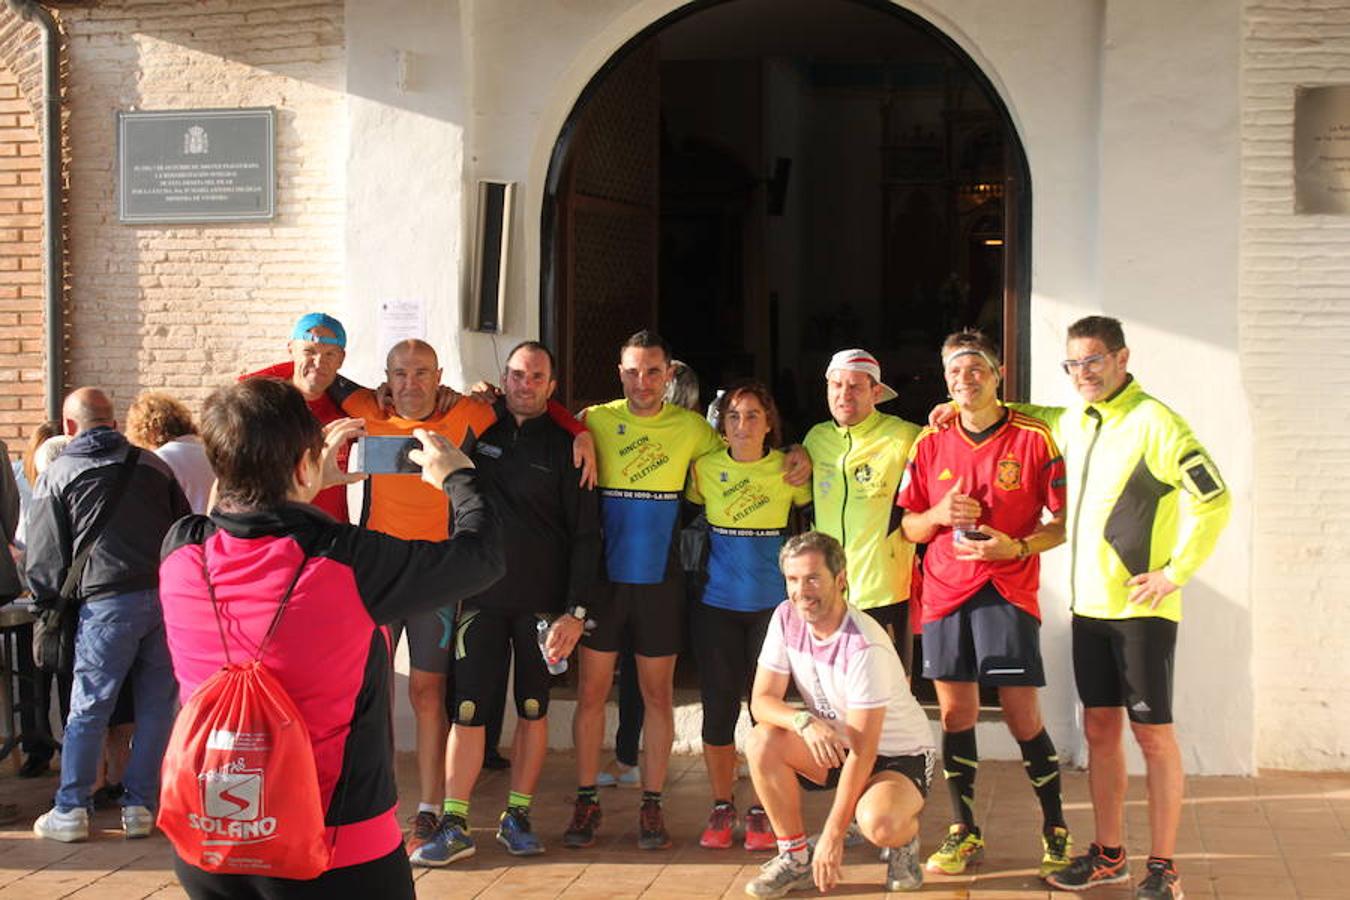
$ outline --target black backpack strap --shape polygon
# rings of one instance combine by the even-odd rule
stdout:
[[[254,661],[262,661],[266,648],[278,627],[286,607],[299,580],[305,569],[310,557],[307,551],[302,546],[302,558],[275,612],[264,637],[258,648]],[[209,573],[205,540],[202,544],[202,573],[221,641],[227,665],[233,665],[219,605]]]
[[[60,592],[61,598],[67,605],[76,599],[80,583],[90,555],[125,493],[133,476],[141,451],[136,446],[129,446],[126,458],[122,463],[116,480],[113,484],[98,517],[88,531],[91,536],[73,558]]]

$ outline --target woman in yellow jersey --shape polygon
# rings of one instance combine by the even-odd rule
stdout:
[[[715,803],[700,841],[703,847],[726,848],[731,845],[737,817],[733,801],[736,760],[734,734],[743,694],[747,694],[770,617],[785,595],[784,580],[777,563],[779,549],[787,537],[791,509],[811,503],[811,484],[795,487],[784,482],[779,415],[769,391],[760,383],[744,382],[727,389],[718,402],[718,430],[730,445],[696,459],[686,495],[691,502],[705,507],[710,529],[706,587],[692,613],[692,642],[698,658],[702,693],[704,754]],[[766,813],[756,803],[746,814],[744,845],[748,850],[772,850],[777,847]]]

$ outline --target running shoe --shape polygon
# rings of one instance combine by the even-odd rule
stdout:
[[[1135,900],[1183,900],[1184,896],[1178,874],[1173,866],[1161,859],[1150,859],[1147,864],[1148,874],[1137,887],[1135,893]]]
[[[138,805],[128,805],[121,808],[121,822],[125,836],[132,839],[148,837],[152,832],[154,824],[154,815],[147,807]]]
[[[1073,843],[1067,827],[1056,826],[1042,834],[1043,854],[1039,869],[1039,875],[1043,880],[1053,873],[1063,870],[1071,863],[1070,853]]]
[[[412,829],[407,839],[406,844],[407,849],[410,853],[428,841],[435,834],[440,822],[440,818],[435,812],[424,810],[417,813],[412,821]]]
[[[661,850],[670,848],[672,844],[669,834],[665,828],[661,804],[655,800],[646,800],[641,804],[639,819],[639,829],[638,848],[645,850]]]
[[[515,856],[530,856],[544,853],[544,848],[532,830],[527,809],[519,807],[509,807],[500,817],[496,838],[506,849],[509,854]]]
[[[843,839],[843,845],[845,849],[853,849],[868,843],[855,819],[847,827]],[[807,842],[809,847],[814,848],[818,843],[821,833],[817,832],[808,837]]]
[[[918,833],[905,845],[891,849],[887,862],[886,890],[891,892],[902,891],[916,891],[922,888],[924,875],[919,856],[920,848],[920,839]]]
[[[604,769],[597,773],[595,783],[597,787],[611,787],[636,788],[641,785],[641,777],[640,766],[629,766],[615,759]]]
[[[926,869],[930,872],[951,875],[961,875],[968,866],[981,860],[985,843],[980,835],[963,824],[954,824],[949,827],[949,832],[937,851],[930,855],[926,862]]]
[[[578,798],[575,802],[572,818],[563,836],[563,843],[565,847],[576,849],[591,847],[595,842],[595,834],[602,820],[601,808],[598,803]]]
[[[410,856],[410,863],[414,866],[438,868],[474,855],[476,846],[469,833],[467,822],[458,816],[443,815],[436,831],[428,841],[417,848]]]
[[[79,808],[64,811],[55,807],[35,820],[33,827],[34,834],[39,837],[64,842],[75,842],[87,840],[89,834],[89,818],[87,809]]]
[[[732,845],[737,818],[735,807],[728,803],[716,803],[712,808],[708,820],[707,825],[700,838],[700,846],[710,849],[729,849]]]
[[[780,898],[792,891],[813,888],[814,882],[810,862],[800,863],[794,861],[790,853],[784,852],[765,863],[757,876],[745,885],[745,892],[750,896],[764,898]]]
[[[757,805],[750,808],[745,817],[744,849],[752,852],[773,851],[777,850],[776,838],[766,812],[762,807]]]
[[[1129,881],[1129,875],[1125,852],[1121,852],[1120,858],[1112,860],[1104,856],[1100,845],[1093,841],[1086,854],[1073,858],[1067,867],[1046,877],[1046,883],[1057,890],[1080,892],[1105,884],[1115,884]]]

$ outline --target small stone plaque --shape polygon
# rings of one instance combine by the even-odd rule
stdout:
[[[271,108],[118,112],[119,220],[124,223],[216,222],[269,220],[275,217],[275,111]]]
[[[1295,96],[1294,149],[1295,212],[1301,214],[1350,214],[1350,85],[1314,87],[1297,87]]]

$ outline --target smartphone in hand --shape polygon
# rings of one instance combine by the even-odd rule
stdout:
[[[391,436],[374,436],[368,435],[357,439],[355,470],[369,474],[395,474],[420,475],[422,467],[409,458],[410,451],[421,446],[415,437]]]

